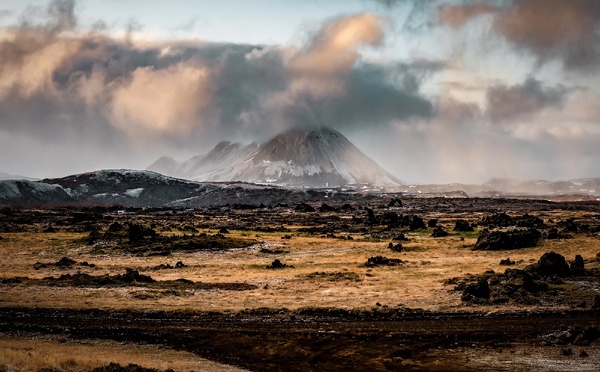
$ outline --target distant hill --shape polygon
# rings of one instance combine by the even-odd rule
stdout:
[[[262,186],[244,183],[204,183],[165,176],[155,172],[128,170],[102,170],[98,171],[73,175],[67,177],[37,181],[21,180],[10,180],[0,181],[0,205],[31,207],[36,206],[61,206],[68,205],[91,206],[156,207],[187,207],[220,206],[229,204],[268,205],[283,203],[304,201],[324,196],[324,192],[307,192],[266,185]]]
[[[0,172],[0,181],[7,180],[37,180],[37,179],[29,177],[27,177],[16,175],[9,174],[4,172]]]
[[[224,141],[218,144],[208,154],[195,156],[188,160],[180,163],[169,157],[162,157],[146,169],[181,178],[199,181],[238,181],[296,187],[336,187],[351,184],[369,184],[381,186],[393,186],[403,184],[396,177],[386,171],[364,154],[342,134],[330,128],[321,127],[312,129],[292,129],[281,133],[262,144],[253,143],[246,145]]]
[[[401,186],[393,189],[396,191],[415,195],[424,194],[429,194],[450,195],[451,193],[459,191],[464,193],[464,196],[477,197],[556,197],[561,196],[578,195],[584,197],[595,198],[600,197],[600,178],[594,178],[576,179],[564,181],[530,180],[523,180],[504,178],[492,178],[481,185],[467,184],[416,184]]]

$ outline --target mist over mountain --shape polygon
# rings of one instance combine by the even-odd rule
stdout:
[[[180,163],[169,157],[162,157],[147,168],[149,170],[176,177],[199,181],[238,181],[270,184],[295,187],[333,187],[351,184],[369,184],[381,186],[393,186],[404,184],[368,157],[339,132],[327,127],[306,129],[291,129],[278,134],[263,144],[252,143],[247,145],[225,141],[218,143],[208,154],[195,156],[188,160]]]

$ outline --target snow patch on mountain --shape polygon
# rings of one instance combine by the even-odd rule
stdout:
[[[137,198],[139,197],[144,190],[144,188],[136,188],[134,189],[129,189],[124,192],[125,195],[130,197]]]

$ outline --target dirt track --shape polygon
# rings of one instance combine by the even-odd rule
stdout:
[[[590,311],[552,312],[529,314],[525,312],[510,312],[488,315],[477,313],[434,313],[401,309],[379,312],[357,313],[323,310],[296,312],[269,310],[257,310],[245,313],[140,312],[122,311],[5,308],[0,311],[0,329],[1,333],[21,335],[32,333],[53,334],[71,338],[97,338],[128,342],[163,344],[168,347],[187,350],[209,359],[254,370],[389,370],[399,369],[422,370],[478,370],[481,366],[470,365],[465,358],[447,357],[455,350],[477,350],[479,354],[507,352],[513,353],[521,347],[541,345],[541,337],[559,329],[560,325],[600,326],[600,313]],[[600,366],[596,349],[592,345],[585,365]],[[506,368],[488,368],[500,370],[530,370],[532,366],[520,365],[514,362]],[[546,346],[553,355],[558,353],[556,347]],[[443,349],[447,358],[439,354],[439,348]]]

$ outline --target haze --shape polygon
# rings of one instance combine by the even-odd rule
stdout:
[[[434,0],[334,1],[168,1],[4,1],[0,5],[0,171],[32,177],[56,177],[104,168],[144,168],[164,154],[182,160],[208,151],[220,141],[260,142],[289,127],[329,126],[343,133],[366,154],[403,181],[413,183],[482,182],[491,177],[556,180],[600,176],[600,2],[593,0],[438,1]]]

